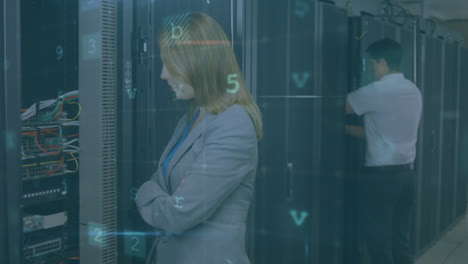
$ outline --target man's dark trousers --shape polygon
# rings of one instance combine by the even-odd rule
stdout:
[[[413,264],[414,262],[410,247],[409,236],[410,215],[415,201],[415,176],[412,164],[402,165],[374,167],[365,167],[361,169],[358,184],[358,205],[359,227],[360,236],[368,249],[372,264]]]

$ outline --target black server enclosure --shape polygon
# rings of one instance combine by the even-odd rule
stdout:
[[[344,104],[346,88],[347,34],[347,18],[346,11],[329,4],[313,1],[277,1],[273,4],[269,1],[259,1],[259,41],[257,102],[262,111],[264,124],[264,139],[260,142],[256,192],[256,246],[255,263],[343,263],[343,233],[344,188],[343,183],[345,178],[343,149],[344,143]]]
[[[423,110],[422,119],[420,127],[418,152],[417,157],[418,183],[418,200],[416,220],[415,249],[419,251],[424,248],[436,238],[438,234],[437,229],[437,220],[439,216],[438,208],[437,204],[440,199],[440,195],[438,191],[440,176],[440,160],[441,125],[442,99],[443,83],[443,55],[442,53],[443,41],[439,39],[428,37],[424,35],[419,35],[418,40],[419,53],[418,60],[418,87],[420,87],[423,98]]]
[[[463,143],[464,120],[466,105],[463,98],[465,92],[461,85],[464,81],[463,70],[463,50],[457,42],[453,42],[438,36],[434,36],[427,32],[422,32],[417,35],[418,73],[417,84],[420,88],[423,96],[423,113],[418,142],[417,169],[418,176],[416,212],[414,222],[413,243],[416,255],[420,255],[427,249],[466,213],[466,174],[461,160],[466,156]]]
[[[444,56],[444,77],[442,103],[443,107],[441,115],[442,120],[441,155],[441,159],[440,206],[440,215],[438,221],[438,232],[445,233],[455,224],[459,221],[462,215],[457,215],[457,207],[466,205],[464,197],[466,197],[466,186],[461,188],[457,185],[463,184],[463,180],[459,170],[459,165],[458,160],[464,158],[459,156],[460,142],[460,126],[463,121],[462,118],[461,105],[466,103],[460,96],[461,92],[461,71],[460,66],[461,64],[460,43],[446,39],[444,42],[443,52]],[[456,198],[463,197],[460,199]]]
[[[459,98],[460,106],[459,111],[460,115],[459,128],[458,127],[459,135],[458,170],[457,174],[459,178],[458,179],[456,195],[456,199],[457,203],[456,208],[456,218],[458,219],[467,214],[467,202],[468,194],[467,196],[468,178],[468,163],[465,161],[468,156],[468,105],[467,101],[468,95],[468,48],[464,47],[460,47],[460,71]]]
[[[456,131],[458,120],[458,85],[459,53],[458,44],[445,41],[443,49],[444,59],[444,71],[442,103],[443,107],[442,112],[442,146],[441,151],[442,157],[441,162],[441,180],[440,184],[441,192],[439,230],[444,231],[455,222],[455,207],[456,201],[454,196],[456,188],[456,168],[457,148],[458,140]]]

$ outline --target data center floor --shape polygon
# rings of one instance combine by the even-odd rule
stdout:
[[[468,263],[468,215],[463,220],[456,225],[448,232],[435,244],[424,254],[417,260],[416,264],[464,264]]]

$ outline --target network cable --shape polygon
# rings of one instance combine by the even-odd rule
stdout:
[[[58,116],[62,108],[63,111],[63,102],[66,101],[70,102],[75,100],[78,98],[79,92],[78,90],[72,91],[64,94],[60,96],[56,99],[52,99],[39,102],[39,111],[52,106],[55,104],[55,107],[51,113],[45,115],[40,119],[47,120],[52,120]],[[36,115],[37,103],[36,103],[21,113],[21,120],[24,121]],[[81,105],[80,110],[81,112]]]
[[[390,0],[383,0],[382,3],[384,4],[384,8],[383,8],[385,19],[389,22],[401,27],[407,24],[408,20],[411,19],[415,19],[416,17],[408,12],[405,8],[398,4],[394,3]],[[403,21],[401,22],[398,21],[399,18],[403,18]],[[399,11],[398,13],[396,12]]]

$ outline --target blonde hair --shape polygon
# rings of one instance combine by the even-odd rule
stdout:
[[[195,99],[191,103],[188,120],[192,118],[197,105],[204,108],[208,112],[214,115],[224,111],[233,104],[238,104],[244,107],[252,120],[256,130],[257,139],[261,140],[263,136],[262,129],[262,118],[260,110],[248,90],[229,41],[224,31],[216,21],[207,15],[200,13],[187,13],[171,19],[166,19],[158,38],[162,58],[166,67],[173,77],[190,85],[194,88]]]

